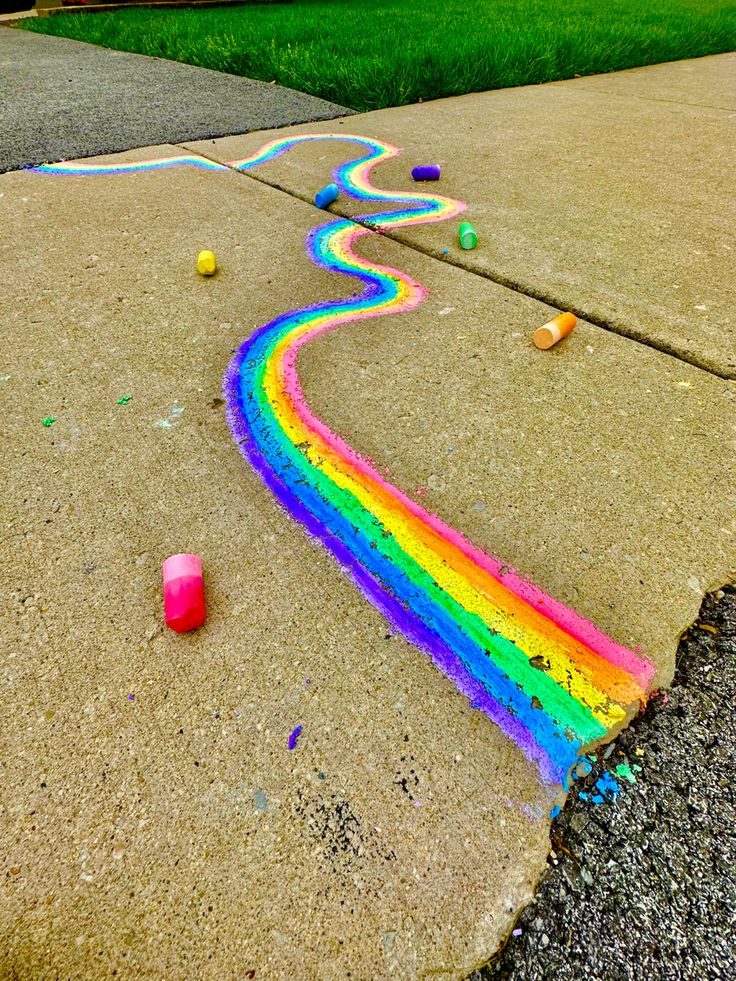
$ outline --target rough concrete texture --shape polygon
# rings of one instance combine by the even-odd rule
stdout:
[[[345,131],[374,136],[396,144],[406,152],[377,169],[375,182],[384,187],[406,187],[412,165],[436,161],[445,167],[437,189],[469,203],[468,216],[480,235],[476,251],[460,249],[455,228],[445,224],[398,229],[395,237],[447,261],[537,297],[727,377],[736,379],[736,343],[733,229],[736,225],[736,199],[732,193],[732,162],[736,153],[736,128],[730,111],[660,100],[669,73],[675,78],[673,95],[682,90],[684,72],[679,62],[626,73],[624,81],[585,79],[483,93],[376,112],[307,128],[316,132]],[[258,170],[257,177],[309,200],[347,153],[339,143],[303,147]],[[224,162],[248,155],[270,135],[259,133],[188,146]],[[710,90],[716,103],[734,60],[730,54],[700,60],[698,98],[705,100]],[[345,215],[367,212],[366,206],[341,198],[331,209]]]
[[[553,849],[535,901],[523,912],[507,945],[489,968],[472,977],[471,981],[511,978],[521,981],[586,978],[631,981],[635,979],[723,979],[736,977],[736,708],[733,696],[736,685],[736,592],[731,590],[707,597],[695,627],[682,639],[675,681],[667,696],[651,701],[644,715],[610,747],[613,751],[570,796],[566,808],[553,824]],[[597,806],[582,798],[601,773],[625,761],[642,767],[635,786],[625,784],[616,802]]]
[[[5,507],[3,698],[10,724],[2,729],[2,849],[8,898],[0,909],[2,970],[11,977],[133,975],[156,977],[462,977],[492,955],[530,895],[549,849],[547,799],[527,761],[413,648],[391,633],[329,559],[286,519],[237,455],[223,418],[219,384],[232,347],[255,327],[283,310],[347,291],[350,284],[308,265],[302,243],[318,212],[242,174],[175,170],[87,179],[7,173],[0,181],[4,217],[3,426],[9,454]],[[703,591],[728,577],[733,513],[733,388],[710,374],[585,323],[552,353],[536,352],[528,334],[553,312],[538,302],[375,235],[364,253],[405,269],[433,291],[415,313],[348,327],[313,343],[300,360],[306,391],[313,406],[363,452],[392,469],[394,480],[448,520],[626,643],[640,643],[669,679],[678,632],[694,620]],[[160,561],[184,548],[204,556],[210,620],[199,633],[178,638],[161,627]],[[194,274],[194,255],[205,245],[221,256],[219,276],[206,282]],[[285,748],[294,725],[304,726],[297,751]],[[125,159],[165,155],[176,148],[155,147]],[[88,220],[92,207],[108,216],[104,226]]]
[[[106,49],[76,41],[10,29],[0,30],[0,74],[3,83],[0,104],[0,172],[49,161],[94,155],[159,143],[204,138],[350,114],[350,110],[302,93],[261,82],[165,60]]]
[[[460,978],[489,958],[532,893],[549,847],[548,799],[530,764],[425,658],[389,630],[327,556],[284,516],[238,454],[224,419],[220,386],[231,349],[256,326],[288,308],[348,289],[342,278],[312,269],[304,256],[304,240],[318,212],[242,175],[178,170],[89,179],[16,173],[3,175],[2,411],[4,446],[1,693],[7,718],[0,732],[3,898],[0,904],[0,977],[23,978],[228,978]],[[202,554],[206,576],[209,622],[196,634],[179,637],[163,629],[160,570],[163,557],[184,549]],[[196,253],[206,245],[220,257],[220,271],[212,281],[196,277]],[[412,252],[383,241],[384,256],[398,265]],[[288,752],[286,740],[297,723],[304,727],[296,750]],[[156,146],[146,156],[179,152]]]
[[[714,56],[678,61],[623,71],[586,77],[575,81],[576,88],[587,88],[591,91],[678,103],[724,110],[736,110],[736,53],[731,52]]]
[[[630,648],[638,644],[659,666],[657,685],[671,681],[678,638],[696,617],[704,592],[724,584],[734,566],[736,483],[736,392],[729,382],[592,325],[580,322],[571,337],[549,352],[539,352],[530,341],[532,331],[556,313],[537,301],[422,255],[401,251],[403,267],[433,290],[429,299],[411,316],[378,319],[368,330],[358,323],[315,339],[301,354],[300,370],[313,409],[364,455],[390,468],[392,479],[486,550],[496,554]],[[385,239],[370,239],[361,251],[375,262],[382,258]]]
[[[35,9],[28,10],[24,10],[2,13],[0,13],[0,23],[23,19],[27,17],[35,17],[37,14]]]

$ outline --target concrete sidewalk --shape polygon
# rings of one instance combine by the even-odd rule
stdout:
[[[326,216],[305,202],[351,148],[303,147],[251,175],[177,169],[67,178],[21,172],[0,176],[3,215],[0,407],[7,444],[2,631],[6,641],[0,690],[11,723],[2,729],[3,792],[7,901],[0,905],[0,974],[95,979],[104,975],[221,978],[462,978],[491,957],[534,890],[549,851],[549,799],[530,762],[414,648],[392,632],[328,557],[287,519],[238,455],[223,418],[220,381],[231,352],[244,337],[282,311],[351,292],[343,277],[312,268],[304,255],[304,238]],[[702,595],[732,575],[736,508],[735,391],[724,375],[731,336],[723,326],[720,349],[699,330],[689,359],[668,354],[683,338],[662,314],[636,343],[620,318],[639,303],[631,283],[621,284],[619,307],[611,301],[613,245],[598,255],[548,234],[544,262],[519,248],[510,259],[541,296],[560,286],[564,250],[577,261],[564,305],[585,308],[594,294],[615,330],[585,321],[552,352],[538,353],[528,338],[556,310],[503,279],[491,216],[501,177],[474,129],[469,98],[331,123],[392,140],[410,150],[374,176],[383,187],[410,188],[407,169],[442,152],[447,176],[436,188],[469,200],[482,238],[476,253],[462,254],[443,225],[418,229],[398,242],[375,234],[360,240],[365,256],[406,271],[431,291],[414,312],[352,324],[315,340],[300,355],[299,372],[315,412],[411,496],[628,646],[639,645],[658,665],[657,684],[670,681],[679,634],[697,617]],[[595,127],[601,98],[647,126],[661,114],[670,137],[675,113],[702,111],[636,95],[595,96],[587,79],[567,97],[558,85],[520,91],[548,142],[515,178],[528,203],[506,216],[508,237],[530,243],[540,237],[541,195],[559,148],[543,121],[555,105],[570,125]],[[691,193],[713,232],[708,301],[721,311],[727,286],[720,271],[727,201],[687,183],[679,195],[641,201],[630,223],[642,228],[667,204],[673,229],[629,256],[646,288],[665,254],[679,262]],[[197,634],[177,637],[161,627],[161,558],[182,548],[202,554],[207,572],[209,621]],[[608,200],[611,148],[592,142],[560,176],[562,200],[587,162],[596,180],[579,190],[581,216],[595,201],[599,241],[620,236],[623,220]],[[479,118],[523,126],[520,108],[505,117],[512,92],[477,96]],[[210,157],[229,159],[268,140],[262,134],[198,147]],[[193,258],[205,246],[221,257],[217,278],[197,278]],[[176,146],[152,146],[106,160],[141,160],[180,154]],[[304,726],[297,752],[288,752],[285,739],[297,723]]]
[[[45,162],[124,150],[137,146],[238,133],[348,115],[350,110],[290,89],[162,59],[110,50],[81,42],[9,28],[0,28],[0,75],[3,81],[0,108],[0,172]]]
[[[445,168],[438,189],[469,203],[468,217],[477,227],[480,247],[469,253],[460,249],[453,231],[443,224],[399,229],[397,240],[558,307],[572,310],[589,320],[726,377],[736,379],[736,290],[733,230],[736,226],[736,197],[733,193],[733,162],[736,157],[736,116],[731,109],[736,88],[736,55],[727,54],[605,76],[495,91],[366,114],[341,122],[307,127],[318,132],[343,131],[379,136],[406,151],[376,171],[375,181],[385,187],[406,187],[413,164],[438,161]],[[280,158],[252,175],[308,200],[328,179],[331,168],[344,158],[341,146],[315,144]],[[186,145],[222,162],[245,156],[265,139],[262,133]],[[364,205],[342,198],[330,209],[347,216],[368,210]],[[662,99],[669,86],[672,100]]]

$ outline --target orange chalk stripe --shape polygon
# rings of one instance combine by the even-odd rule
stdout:
[[[562,339],[570,334],[576,325],[577,319],[572,313],[567,312],[558,315],[549,322],[535,330],[533,337],[533,341],[536,347],[542,350],[548,349]]]

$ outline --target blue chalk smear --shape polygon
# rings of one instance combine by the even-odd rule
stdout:
[[[550,812],[550,819],[554,819],[555,818],[560,814],[560,810],[561,810],[559,806],[554,806]]]
[[[595,786],[598,791],[605,796],[609,796],[615,799],[621,789],[620,785],[616,779],[609,773],[604,773],[596,782]]]

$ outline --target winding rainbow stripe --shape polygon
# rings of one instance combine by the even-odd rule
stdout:
[[[359,279],[364,291],[352,299],[319,303],[281,315],[254,333],[237,351],[223,381],[229,422],[241,451],[282,505],[335,556],[365,595],[396,629],[428,654],[440,670],[536,762],[545,781],[564,784],[581,751],[619,729],[644,698],[655,668],[482,551],[397,489],[309,410],[295,369],[299,350],[315,336],[351,321],[415,309],[427,292],[399,270],[369,262],[355,253],[356,242],[371,231],[450,219],[466,209],[463,203],[424,192],[386,192],[370,184],[372,167],[400,152],[392,145],[362,137],[331,134],[288,137],[270,142],[252,156],[229,164],[242,171],[276,158],[297,144],[317,140],[348,140],[365,148],[365,154],[336,168],[333,177],[342,191],[355,199],[392,204],[395,210],[331,221],[311,231],[306,250],[314,265]]]
[[[381,141],[344,134],[296,135],[271,141],[251,156],[227,165],[242,171],[270,161],[302,142],[337,140],[357,143],[365,152],[334,170],[334,178],[344,193],[358,200],[392,205],[392,210],[330,221],[312,230],[307,239],[307,253],[315,266],[360,280],[363,291],[349,299],[317,303],[283,314],[256,331],[236,352],[223,378],[228,420],[240,451],[286,510],[332,553],[370,602],[413,644],[425,651],[475,707],[493,720],[537,765],[545,782],[565,785],[581,751],[618,731],[645,698],[655,670],[652,664],[610,639],[585,619],[547,595],[406,496],[310,411],[296,371],[297,354],[313,337],[349,322],[417,308],[427,294],[422,286],[394,268],[369,262],[354,251],[358,240],[372,231],[450,219],[466,209],[463,203],[424,192],[389,192],[374,187],[369,179],[374,165],[399,153],[399,149]],[[184,157],[119,165],[50,165],[36,169],[45,173],[118,173],[183,164],[226,170],[200,158]]]
[[[180,155],[171,157],[156,158],[145,161],[125,161],[109,164],[70,163],[65,161],[38,165],[27,168],[30,172],[42,174],[55,174],[81,176],[120,174],[158,170],[181,166],[188,166],[207,171],[226,171],[230,168],[226,166],[196,155]]]

